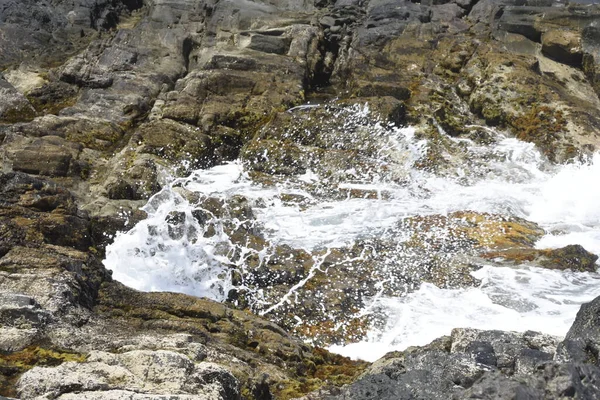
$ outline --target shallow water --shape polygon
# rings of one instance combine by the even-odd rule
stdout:
[[[443,214],[463,210],[494,213],[524,218],[539,224],[549,233],[536,244],[537,248],[556,248],[571,244],[580,244],[590,251],[600,255],[600,187],[594,178],[600,176],[600,153],[584,163],[561,166],[551,166],[533,146],[492,131],[496,143],[479,145],[466,139],[449,139],[466,148],[468,163],[447,161],[458,166],[437,174],[412,167],[429,145],[425,141],[416,139],[412,128],[400,129],[378,125],[381,167],[365,176],[345,170],[345,178],[330,183],[313,171],[267,186],[253,183],[240,161],[196,172],[187,178],[174,179],[144,207],[149,217],[128,232],[118,234],[107,250],[105,265],[113,271],[115,279],[135,288],[148,291],[169,290],[224,300],[232,286],[230,278],[232,264],[243,269],[243,257],[231,257],[233,246],[218,218],[212,219],[214,234],[205,237],[206,227],[198,224],[192,215],[197,206],[188,193],[225,199],[238,195],[248,198],[257,221],[256,225],[270,242],[310,250],[332,247],[349,246],[358,238],[381,235],[403,218],[418,215]],[[430,284],[422,284],[418,290],[394,298],[382,297],[373,300],[366,312],[376,311],[388,316],[384,328],[372,330],[363,342],[342,346],[332,346],[331,350],[352,357],[373,360],[392,350],[400,350],[412,345],[423,345],[457,327],[524,331],[534,330],[556,335],[565,335],[581,303],[600,295],[599,274],[552,271],[524,265],[517,268],[485,266],[472,274],[482,282],[479,287],[464,289],[440,289]],[[370,193],[367,199],[343,195],[352,189]],[[283,195],[292,195],[304,200],[297,203],[282,201]]]

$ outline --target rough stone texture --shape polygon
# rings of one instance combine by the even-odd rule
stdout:
[[[92,392],[95,398],[116,391],[127,391],[129,395],[147,393],[155,395],[180,394],[193,394],[196,398],[229,399],[240,398],[239,385],[235,377],[228,371],[217,365],[205,362],[197,364],[182,354],[174,352],[161,350],[156,351],[138,350],[117,354],[98,352],[91,352],[84,363],[66,362],[55,368],[36,367],[26,373],[20,378],[17,389],[20,396],[24,398],[33,398],[39,396],[58,395],[76,390],[86,392]],[[194,398],[190,396],[182,398]]]
[[[581,66],[583,55],[583,50],[581,44],[581,37],[579,33],[570,31],[552,30],[544,33],[541,38],[542,46],[542,52],[550,58],[562,63],[577,66]]]
[[[596,298],[591,302],[583,305],[578,313],[574,323],[566,336],[557,353],[557,359],[561,361],[566,361],[584,363],[589,363],[600,367],[598,358],[600,342],[599,340],[600,330],[600,322],[598,310],[600,299]]]
[[[579,245],[569,245],[562,248],[541,250],[535,249],[509,249],[505,250],[488,252],[483,255],[484,258],[497,260],[502,259],[510,261],[516,264],[524,262],[533,262],[539,266],[550,269],[582,271],[594,272],[598,269],[596,263],[598,256],[589,252]]]
[[[559,338],[533,332],[517,333],[494,331],[480,331],[472,329],[454,329],[450,337],[443,337],[426,346],[388,354],[368,368],[357,381],[339,391],[322,391],[309,394],[305,399],[408,399],[506,399],[515,398],[540,399],[573,398],[590,399],[600,395],[600,368],[594,365],[577,362],[565,363],[552,360],[557,347],[563,346],[565,342],[559,343]]]
[[[0,175],[2,231],[0,237],[0,349],[1,393],[29,398],[44,395],[73,397],[81,390],[91,397],[138,398],[141,392],[154,396],[175,394],[187,398],[238,398],[242,390],[248,396],[253,390],[268,393],[288,392],[300,395],[323,384],[325,378],[348,382],[363,365],[304,345],[270,322],[221,304],[177,294],[148,294],[136,292],[113,281],[96,256],[90,218],[78,209],[72,195],[63,187],[44,178],[32,177],[19,171]],[[139,369],[144,365],[154,368],[165,367],[152,375]],[[16,383],[21,374],[39,365],[24,377],[20,387]],[[302,379],[306,386],[300,386],[297,379]]]
[[[169,173],[181,175],[242,156],[255,182],[267,185],[312,170],[329,179],[329,185],[303,185],[318,199],[380,196],[376,192],[338,188],[356,172],[374,178],[391,156],[381,154],[381,131],[366,123],[360,107],[350,108],[363,119],[337,130],[344,105],[368,103],[383,124],[415,125],[417,135],[432,144],[414,166],[443,176],[459,165],[476,174],[476,161],[451,139],[464,137],[483,145],[490,139],[482,125],[498,127],[534,144],[554,163],[590,155],[600,144],[600,34],[598,5],[563,5],[544,0],[471,0],[440,1],[370,0],[306,1],[72,0],[66,1],[0,0],[0,393],[28,397],[40,394],[62,398],[193,398],[195,388],[217,396],[261,399],[298,397],[329,382],[336,386],[347,383],[365,366],[304,345],[275,324],[248,314],[251,305],[244,293],[232,293],[238,308],[175,294],[141,294],[114,282],[99,261],[111,235],[145,217],[138,208],[159,189]],[[571,247],[554,251],[530,249],[542,230],[527,221],[500,221],[490,215],[454,215],[405,220],[389,232],[391,236],[427,227],[445,230],[451,237],[445,242],[433,237],[413,237],[414,271],[380,270],[376,264],[398,247],[398,238],[369,238],[351,248],[331,249],[329,254],[310,254],[302,250],[272,245],[262,238],[243,199],[211,206],[207,198],[201,208],[221,210],[223,218],[245,220],[236,230],[228,225],[233,244],[251,244],[256,252],[269,248],[271,257],[265,264],[257,257],[247,257],[248,276],[235,277],[280,300],[292,286],[309,277],[297,300],[265,315],[306,337],[329,342],[360,339],[371,321],[349,318],[375,293],[376,282],[391,277],[408,286],[427,280],[445,288],[475,284],[469,273],[491,251],[508,260],[525,260],[553,268],[594,269],[596,258],[583,249]],[[453,391],[456,396],[554,398],[564,395],[592,398],[596,395],[597,365],[598,342],[594,307],[586,306],[552,362],[556,341],[539,335],[459,330],[429,347],[388,356],[349,389],[328,388],[332,397],[445,398]],[[135,374],[141,365],[159,366],[152,357],[163,360],[167,381]],[[450,258],[435,261],[416,250],[419,246],[443,248]],[[298,327],[290,311],[303,303],[308,323]],[[303,207],[312,200],[282,193],[281,200]],[[406,183],[406,170],[389,175],[396,184]],[[380,258],[364,259],[366,248],[377,249]],[[316,294],[327,304],[326,313],[317,311]],[[209,383],[210,364],[220,379]],[[126,356],[135,354],[139,365],[127,364]],[[364,289],[354,289],[351,283],[365,279]],[[312,108],[296,107],[310,100]]]
[[[24,95],[18,91],[8,82],[4,78],[0,78],[0,96],[2,97],[2,101],[0,104],[0,121],[9,123],[33,119],[35,114],[35,110]]]

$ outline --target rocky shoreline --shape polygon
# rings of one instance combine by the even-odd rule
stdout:
[[[452,176],[461,165],[474,177],[495,155],[473,158],[457,140],[465,139],[484,147],[494,142],[490,127],[535,145],[552,164],[584,159],[600,146],[600,7],[593,4],[544,0],[443,0],[415,2],[400,0],[280,0],[264,1],[216,0],[2,0],[0,12],[0,397],[59,399],[437,399],[456,398],[505,399],[599,398],[600,392],[598,299],[583,306],[565,339],[532,332],[518,333],[458,328],[429,345],[389,354],[375,363],[354,361],[313,346],[359,341],[374,321],[357,312],[378,290],[391,295],[426,281],[442,287],[468,287],[476,284],[469,273],[485,262],[508,265],[526,261],[545,268],[595,271],[597,256],[578,245],[553,250],[533,248],[545,231],[532,221],[469,211],[404,219],[383,235],[318,254],[269,242],[259,229],[247,198],[199,198],[179,187],[178,194],[198,207],[193,219],[207,237],[215,232],[211,217],[220,219],[236,262],[244,263],[244,275],[232,270],[231,277],[272,302],[300,282],[309,282],[274,313],[241,289],[226,294],[226,303],[174,293],[144,293],[116,282],[101,261],[116,232],[128,230],[147,216],[140,208],[174,176],[240,159],[255,184],[267,186],[316,170],[322,183],[297,182],[314,199],[367,198],[383,194],[339,186],[358,175],[369,178],[384,174],[401,185],[407,177],[390,167],[405,161],[382,151],[382,127],[411,125],[428,146],[412,167],[442,176]],[[279,200],[305,208],[312,199],[288,193]],[[385,259],[413,266],[400,271],[376,268]],[[392,253],[400,247],[411,250],[412,259],[393,259]],[[168,222],[173,230],[180,228],[186,216],[172,214]],[[444,252],[444,258],[430,256],[429,249]],[[443,232],[444,241],[426,232]],[[381,289],[378,282],[397,282]],[[252,251],[239,255],[240,245]]]

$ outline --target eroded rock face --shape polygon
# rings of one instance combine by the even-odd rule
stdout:
[[[584,57],[590,66],[597,62],[597,53],[592,44],[586,54],[581,38],[590,20],[598,11],[594,8],[573,5],[571,11],[545,3],[527,3],[479,1],[474,5],[452,4],[434,5],[395,3],[396,8],[369,6],[364,24],[342,45],[332,78],[333,82],[358,95],[390,95],[407,103],[410,123],[426,123],[431,115],[451,135],[465,134],[464,127],[482,118],[489,124],[510,128],[519,138],[536,144],[554,161],[563,161],[589,152],[598,136],[592,110],[598,102],[594,78],[587,78],[593,68],[584,67]],[[488,40],[479,34],[491,31],[494,40]],[[369,67],[370,60],[376,60],[376,67]]]
[[[383,170],[378,131],[359,122],[338,128],[343,105],[368,103],[383,124],[416,125],[416,134],[432,143],[415,167],[442,175],[470,158],[451,138],[466,138],[485,144],[488,139],[481,124],[508,129],[515,137],[534,143],[554,163],[588,155],[599,146],[600,38],[597,6],[560,6],[549,1],[457,1],[349,0],[308,2],[303,0],[261,1],[114,0],[38,1],[5,0],[0,7],[0,289],[0,394],[65,398],[190,398],[194,396],[265,399],[298,397],[328,382],[346,384],[365,366],[307,346],[275,324],[231,307],[267,311],[252,305],[246,293],[232,293],[230,306],[176,294],[139,293],[114,282],[99,261],[111,235],[146,217],[138,208],[160,189],[169,173],[180,175],[242,157],[255,183],[267,184],[312,170],[329,179],[329,185],[307,187],[310,193],[328,199],[376,196],[380,193],[336,187],[354,174],[374,176]],[[205,198],[196,217],[207,222],[202,209],[244,224],[226,226],[234,247],[243,244],[256,252],[244,259],[247,276],[231,274],[275,302],[301,281],[306,283],[265,317],[325,344],[360,339],[372,321],[352,317],[376,291],[377,282],[393,277],[399,285],[383,288],[390,296],[427,280],[445,288],[475,284],[470,272],[482,259],[529,260],[553,268],[594,269],[596,258],[581,248],[538,250],[531,248],[543,231],[528,221],[467,212],[402,220],[383,238],[367,238],[354,246],[315,253],[270,243],[262,237],[244,198],[221,204]],[[559,392],[593,398],[596,367],[581,363],[596,359],[597,336],[585,310],[557,353],[571,363],[538,365],[554,354],[555,341],[536,334],[461,331],[426,348],[388,356],[340,397],[438,397],[453,391],[458,396],[553,396]],[[409,267],[382,269],[377,266],[400,247],[411,257],[392,260]],[[312,200],[287,194],[280,198],[302,207]],[[294,108],[308,101],[320,102],[340,98],[329,106]],[[305,322],[298,325],[291,312],[303,304]],[[446,257],[428,257],[422,247],[442,249]],[[390,179],[401,185],[407,177],[400,171]],[[416,233],[442,231],[448,239]],[[265,262],[256,254],[267,248],[270,256]]]

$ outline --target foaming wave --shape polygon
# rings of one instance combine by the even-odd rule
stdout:
[[[600,154],[596,152],[589,162],[565,165],[554,175],[541,184],[539,195],[532,204],[529,218],[534,221],[546,225],[550,228],[558,229],[570,227],[583,229],[600,227],[600,187],[597,183],[600,172]]]
[[[413,167],[414,163],[426,153],[428,142],[416,139],[414,129],[377,126],[382,168],[365,177],[345,170],[347,179],[334,184],[328,183],[313,171],[268,185],[258,185],[252,182],[239,162],[197,171],[188,177],[174,180],[150,200],[144,209],[149,216],[128,232],[118,234],[113,244],[108,247],[105,263],[116,279],[139,290],[163,290],[176,291],[223,301],[232,287],[231,279],[232,269],[243,268],[243,260],[231,258],[233,244],[223,228],[224,221],[213,216],[208,220],[214,232],[208,234],[206,221],[201,224],[193,213],[200,207],[181,192],[226,200],[238,195],[248,199],[262,236],[269,242],[310,250],[326,247],[351,246],[358,237],[376,236],[398,223],[402,218],[418,215],[444,214],[465,210],[521,217],[540,224],[549,233],[536,244],[538,248],[560,247],[570,244],[580,244],[590,251],[600,255],[600,188],[595,181],[600,174],[600,154],[595,155],[589,162],[554,167],[531,145],[497,133],[494,144],[478,145],[467,139],[451,139],[466,145],[468,163],[444,175]],[[456,290],[441,289],[425,283],[417,290],[402,297],[376,299],[372,307],[388,317],[385,328],[373,330],[366,341],[342,347],[334,346],[331,350],[355,357],[373,360],[391,350],[425,344],[456,327],[513,330],[531,329],[562,336],[567,331],[580,304],[600,294],[598,274],[541,270],[533,267],[497,268],[486,266],[473,274],[482,281],[481,287]],[[281,200],[290,195],[308,199],[302,204]],[[328,192],[322,196],[309,187],[327,187]],[[356,194],[347,197],[331,195],[330,191]],[[364,108],[358,117],[365,118]]]
[[[227,265],[231,263],[227,256],[231,244],[218,220],[214,220],[214,234],[206,236],[207,227],[200,224],[193,214],[198,208],[177,192],[176,187],[189,185],[208,193],[218,193],[222,196],[228,190],[237,186],[242,189],[250,185],[243,177],[240,164],[233,164],[217,167],[200,176],[196,172],[189,178],[175,180],[151,198],[143,209],[149,216],[129,231],[118,233],[113,243],[107,247],[104,265],[112,271],[115,279],[135,289],[146,291],[172,291],[210,298],[220,301],[225,300],[231,287],[231,270]]]
[[[353,358],[374,361],[390,351],[403,350],[410,346],[424,345],[441,336],[450,334],[453,328],[466,327],[480,329],[493,329],[522,332],[532,330],[563,337],[570,327],[581,304],[600,294],[600,277],[594,274],[552,271],[531,267],[514,268],[486,266],[472,274],[483,282],[476,288],[448,290],[426,283],[421,285],[420,289],[403,297],[378,299],[376,305],[389,315],[385,328],[373,330],[365,341],[344,346],[331,346],[328,350]]]

